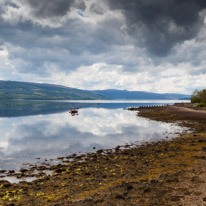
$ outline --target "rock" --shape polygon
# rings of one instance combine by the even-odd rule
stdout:
[[[3,187],[10,187],[11,185],[11,183],[9,181],[5,180],[0,180],[0,184],[3,184]]]
[[[57,173],[61,173],[65,171],[65,169],[63,168],[59,168],[54,171]]]
[[[202,151],[205,151],[206,153],[206,147],[202,147]]]
[[[125,199],[123,195],[121,194],[116,194],[115,197],[117,199]]]
[[[147,193],[151,192],[151,188],[146,188],[145,190],[144,188],[144,193]]]
[[[129,191],[133,189],[134,187],[131,185],[127,185],[127,190],[129,190]]]
[[[28,171],[27,169],[23,169],[23,168],[19,171],[22,173],[24,173]]]
[[[118,151],[120,148],[120,146],[117,146],[115,149],[115,151]]]
[[[182,198],[182,196],[172,196],[170,200],[174,202],[180,201],[180,198]]]
[[[149,182],[153,185],[154,185],[158,183],[159,183],[159,181],[154,179],[153,179]]]
[[[61,160],[65,159],[63,158],[65,157],[59,157],[56,159]]]
[[[101,149],[95,152],[99,153],[102,153],[103,151],[103,149]]]

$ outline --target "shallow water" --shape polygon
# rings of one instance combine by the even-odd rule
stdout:
[[[9,183],[14,183],[18,184],[19,182],[23,182],[23,181],[27,182],[31,182],[37,179],[38,178],[32,177],[30,177],[18,178],[10,176],[6,176],[1,178],[0,177],[1,180],[5,180],[11,182]]]
[[[65,156],[72,153],[81,153],[94,151],[94,146],[96,149],[109,148],[113,148],[118,145],[122,145],[133,142],[140,144],[145,142],[156,141],[161,139],[177,137],[177,133],[184,131],[183,129],[173,124],[151,121],[137,116],[135,112],[123,110],[124,107],[147,105],[161,104],[161,102],[139,103],[140,102],[102,103],[93,103],[49,102],[11,102],[0,105],[0,129],[1,133],[0,138],[0,169],[8,170],[9,169],[18,170],[27,165],[22,163],[36,163],[45,161],[50,162],[54,159],[61,156]],[[68,111],[73,107],[80,108],[78,115],[72,116]]]

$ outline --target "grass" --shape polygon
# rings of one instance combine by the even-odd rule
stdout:
[[[196,107],[206,107],[206,103],[200,103],[196,105],[198,106]]]

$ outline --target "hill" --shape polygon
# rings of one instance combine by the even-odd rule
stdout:
[[[93,92],[73,88],[57,85],[50,84],[30,83],[26,82],[10,81],[1,81],[0,79],[0,99],[16,99],[45,100],[87,100],[102,99],[106,99],[102,96],[97,94],[91,93]]]
[[[163,99],[167,100],[178,99],[190,99],[190,95],[181,94],[171,93],[166,93],[164,94],[147,92],[139,91],[133,91],[121,90],[109,89],[107,90],[93,90],[92,92],[95,94],[104,96],[109,99],[134,100],[148,100]]]
[[[167,100],[178,99],[190,99],[190,95],[179,94],[169,93],[163,94],[147,92],[139,91],[115,90],[117,89],[99,90],[83,90],[57,85],[52,84],[32,83],[27,82],[9,81],[0,81],[0,99],[8,100],[9,99],[17,99],[40,100],[99,100],[103,99],[118,100],[148,100],[163,99]]]

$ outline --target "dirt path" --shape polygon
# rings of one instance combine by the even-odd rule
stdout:
[[[172,109],[176,112],[188,113],[191,114],[205,116],[206,114],[206,110],[201,109],[201,110],[194,109],[186,107],[171,106]]]

